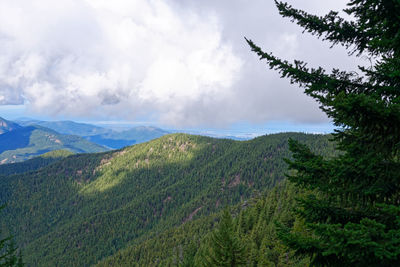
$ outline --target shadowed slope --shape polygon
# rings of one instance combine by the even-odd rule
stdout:
[[[41,168],[51,164],[73,154],[72,152],[65,150],[56,150],[52,151],[22,162],[7,164],[0,165],[0,175],[7,176],[7,175],[18,174],[37,170]]]

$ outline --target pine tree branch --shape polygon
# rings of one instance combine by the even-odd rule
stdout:
[[[343,10],[348,14],[359,19],[355,21],[347,21],[338,16],[338,12],[332,11],[324,16],[320,16],[312,15],[304,11],[296,9],[286,3],[274,0],[281,16],[290,18],[294,22],[303,27],[305,31],[309,32],[330,42],[334,45],[341,44],[347,48],[354,47],[350,50],[350,54],[360,55],[364,52],[374,55],[392,53],[399,53],[400,38],[399,34],[400,30],[400,3],[396,0],[390,0],[382,1],[374,6],[367,0],[353,0],[348,4],[349,8]],[[395,9],[399,10],[397,16],[393,15]],[[392,16],[388,18],[388,14],[392,14]]]

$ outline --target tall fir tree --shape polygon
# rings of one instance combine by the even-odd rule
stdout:
[[[8,237],[0,240],[0,267],[20,267],[24,266],[24,264],[22,260],[22,255],[20,250],[17,257],[17,250],[14,239],[10,236]],[[0,206],[0,212],[6,206],[2,205],[4,206]],[[1,233],[0,231],[0,235],[1,237]]]
[[[246,264],[245,249],[238,236],[234,228],[232,218],[230,212],[228,208],[226,208],[223,213],[222,217],[217,229],[212,233],[208,251],[207,255],[205,255],[203,264],[206,266],[213,266],[230,267],[243,266]]]
[[[291,182],[314,193],[300,200],[298,212],[304,219],[309,230],[309,235],[302,235],[283,229],[279,235],[296,253],[310,255],[312,265],[319,266],[400,266],[400,138],[400,0],[351,0],[344,11],[353,18],[348,21],[340,17],[338,12],[332,11],[325,16],[315,16],[294,8],[286,3],[275,1],[276,5],[281,15],[289,18],[301,26],[308,32],[336,45],[341,44],[349,50],[349,56],[368,56],[372,63],[371,67],[358,67],[357,71],[350,72],[334,69],[329,73],[322,68],[308,68],[304,62],[295,60],[291,63],[263,51],[250,40],[246,39],[252,50],[258,54],[261,60],[266,60],[270,68],[279,71],[281,75],[305,88],[305,93],[318,101],[322,110],[331,118],[336,127],[333,139],[341,153],[336,157],[328,159],[314,154],[305,145],[290,140],[290,146],[294,160],[288,161],[290,168],[295,171],[288,177]]]

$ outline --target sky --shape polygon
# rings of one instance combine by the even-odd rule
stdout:
[[[302,32],[300,27],[279,15],[272,0],[112,0],[0,0],[0,115],[7,118],[28,117],[53,120],[68,119],[90,122],[114,122],[149,123],[177,129],[231,129],[239,131],[263,131],[267,128],[279,131],[293,130],[310,132],[319,131],[331,131],[332,127],[328,118],[320,111],[317,102],[303,94],[303,90],[283,79],[275,72],[268,69],[249,48],[243,37],[251,39],[265,50],[287,60],[299,59],[308,62],[310,66],[322,66],[328,69],[336,67],[353,71],[358,65],[369,64],[365,58],[349,57],[343,47],[330,48],[330,44]],[[319,15],[325,14],[331,10],[341,11],[347,1],[290,0],[294,7]]]

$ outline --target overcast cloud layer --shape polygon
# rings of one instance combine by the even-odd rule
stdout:
[[[172,126],[225,125],[238,121],[263,122],[271,120],[290,120],[300,122],[324,122],[328,120],[318,109],[318,105],[311,99],[303,95],[302,90],[281,79],[276,73],[267,69],[250,50],[243,38],[245,36],[252,39],[266,50],[288,59],[296,58],[306,60],[312,65],[321,65],[329,68],[336,67],[351,69],[356,65],[353,59],[348,58],[345,51],[340,48],[329,50],[329,45],[307,35],[302,35],[299,27],[280,17],[272,1],[258,0],[201,0],[112,0],[0,0],[0,104],[25,104],[34,112],[45,114],[87,118],[106,118],[134,120],[138,116],[150,117]],[[345,1],[296,0],[292,2],[298,7],[322,15],[332,9],[343,9]]]

